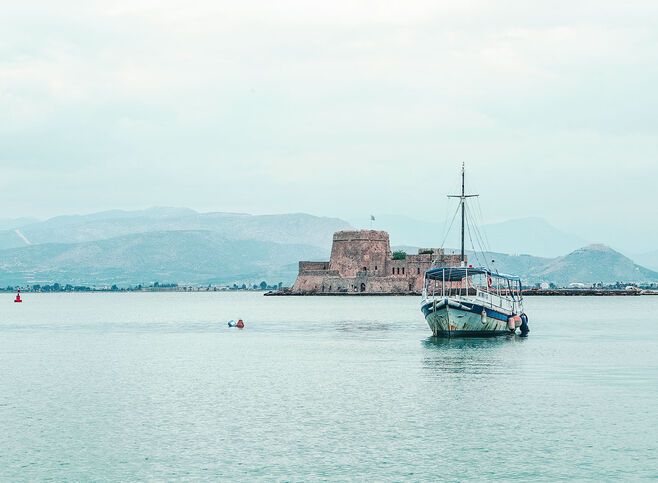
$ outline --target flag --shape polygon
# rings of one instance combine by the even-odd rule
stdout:
[[[371,221],[375,221],[375,219],[374,215],[370,215],[370,219]]]

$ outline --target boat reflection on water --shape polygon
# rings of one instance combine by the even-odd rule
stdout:
[[[497,347],[504,347],[513,342],[524,343],[527,339],[518,334],[508,334],[503,337],[482,337],[460,338],[450,338],[431,336],[422,340],[422,345],[429,350],[452,350],[457,349],[461,350],[465,348],[482,349],[489,349]]]
[[[523,343],[528,339],[518,336],[511,335],[502,337],[490,338],[457,338],[429,337],[420,342],[425,350],[422,362],[424,368],[434,371],[439,374],[514,374],[514,365],[507,364],[516,343]]]

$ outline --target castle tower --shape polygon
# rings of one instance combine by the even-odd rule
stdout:
[[[336,270],[343,277],[356,277],[358,272],[374,275],[384,274],[386,269],[386,262],[391,256],[389,237],[388,232],[375,230],[359,230],[355,231],[339,231],[334,234],[329,270]]]

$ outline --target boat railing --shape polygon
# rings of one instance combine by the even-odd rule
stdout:
[[[508,310],[513,311],[514,307],[514,300],[508,297],[501,296],[487,291],[478,289],[476,297],[486,304],[497,307],[503,308]]]

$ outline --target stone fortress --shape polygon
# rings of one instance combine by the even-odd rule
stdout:
[[[334,234],[330,260],[322,262],[299,261],[299,273],[290,293],[301,295],[324,294],[417,294],[422,292],[424,272],[433,266],[441,265],[460,266],[460,255],[446,255],[442,248],[420,249],[418,254],[407,254],[405,258],[395,259],[390,247],[389,235],[386,231],[370,230],[357,230],[353,231],[339,231]]]

